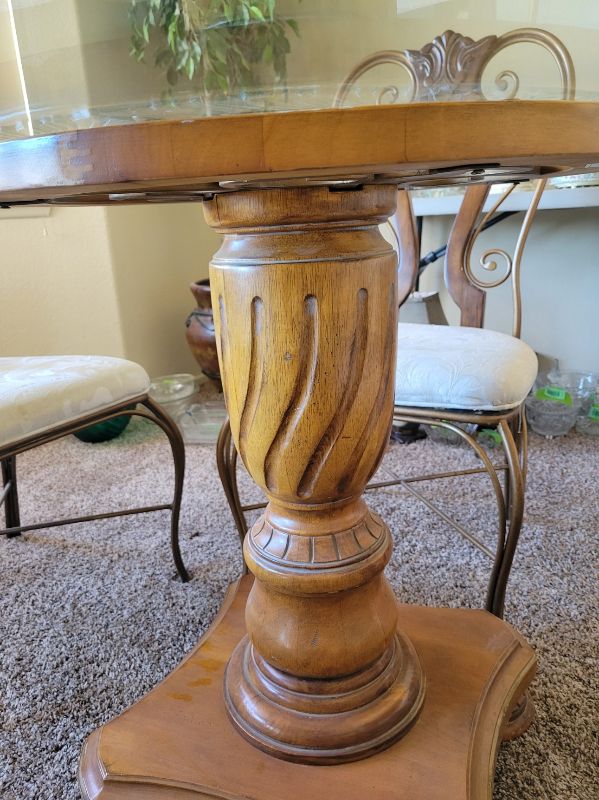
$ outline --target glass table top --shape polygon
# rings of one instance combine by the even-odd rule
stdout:
[[[420,101],[519,98],[524,99],[599,98],[599,71],[596,67],[599,44],[599,5],[592,0],[416,0],[149,0],[0,0],[0,141],[42,134],[155,120],[195,119],[207,116],[328,108],[335,104],[349,106]],[[338,96],[340,87],[359,63],[366,67]],[[370,56],[382,51],[396,54],[367,63]],[[524,32],[511,43],[505,36],[514,30]],[[577,69],[569,71],[567,57]]]
[[[0,0],[0,202],[70,201],[69,188],[127,202],[130,190],[148,200],[175,199],[182,188],[182,198],[264,182],[395,182],[426,187],[506,180],[522,182],[542,175],[570,181],[574,172],[594,173],[599,162],[599,69],[599,4],[590,0],[307,0]],[[335,116],[293,120],[294,112],[351,108],[374,112],[369,116]],[[410,111],[447,105],[464,109],[461,119],[448,112],[409,115]],[[393,106],[397,115],[379,114],[383,106]],[[140,123],[173,124],[167,131]],[[241,126],[218,125],[225,117]],[[477,114],[466,110],[474,102]]]

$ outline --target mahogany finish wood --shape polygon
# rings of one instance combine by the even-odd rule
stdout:
[[[74,204],[108,202],[110,193],[165,192],[170,200],[190,200],[182,191],[215,189],[222,180],[260,181],[307,177],[312,180],[359,175],[365,183],[378,179],[438,184],[453,178],[446,170],[451,166],[511,165],[573,173],[594,170],[590,165],[599,162],[599,102],[544,101],[519,101],[427,103],[283,113],[253,114],[182,121],[162,121],[76,131],[0,143],[0,203],[70,198]]]
[[[253,580],[249,575],[231,588],[219,616],[208,633],[180,666],[147,696],[87,739],[80,764],[80,783],[85,800],[279,800],[302,800],[324,796],[329,800],[395,800],[399,797],[422,800],[487,800],[491,798],[495,763],[504,725],[517,698],[521,696],[535,671],[535,658],[530,648],[509,625],[481,610],[443,609],[398,605],[398,618],[416,648],[428,681],[426,701],[419,719],[408,735],[389,748],[365,760],[329,767],[300,765],[273,758],[241,739],[227,718],[222,697],[222,682],[227,660],[245,634],[244,607]]]
[[[420,665],[409,641],[398,631],[395,598],[382,572],[393,550],[389,528],[360,498],[365,485],[379,464],[387,444],[392,420],[397,319],[397,258],[377,227],[395,211],[397,187],[384,185],[334,192],[325,187],[248,191],[219,195],[203,205],[208,223],[224,234],[224,243],[211,262],[210,272],[221,372],[234,442],[249,472],[270,502],[245,539],[244,558],[257,579],[245,609],[248,634],[235,651],[226,672],[225,699],[233,724],[254,744],[280,757],[311,763],[335,763],[362,758],[389,745],[414,723],[424,699],[424,684]]]

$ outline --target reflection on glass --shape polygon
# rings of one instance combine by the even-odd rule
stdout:
[[[595,54],[599,47],[599,5],[584,0],[524,2],[509,0],[334,0],[0,0],[0,139],[69,129],[128,123],[143,120],[331,107],[340,84],[358,63],[378,50],[417,51],[449,29],[476,41],[458,49],[432,52],[430,63],[446,58],[450,69],[460,68],[485,45],[480,40],[522,28],[544,29],[561,40],[576,64],[578,100],[596,96]],[[562,97],[562,80],[554,54],[530,42],[504,49],[486,63],[481,88],[464,80],[462,91],[449,99],[504,99],[508,97],[556,99]],[[382,63],[354,81],[343,99],[343,105],[370,105],[379,102],[411,102],[415,90],[410,70],[398,63]],[[434,86],[429,97],[421,94],[415,100],[448,99]]]

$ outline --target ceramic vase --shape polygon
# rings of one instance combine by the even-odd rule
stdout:
[[[190,290],[196,301],[196,307],[189,315],[186,320],[186,338],[191,351],[202,371],[206,376],[220,383],[220,376],[216,344],[209,279],[205,279],[191,284]]]

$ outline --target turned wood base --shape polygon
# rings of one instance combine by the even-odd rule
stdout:
[[[396,254],[380,233],[379,224],[395,210],[398,190],[391,184],[335,192],[319,187],[224,193],[204,203],[205,217],[223,236],[222,246],[211,261],[210,272],[223,382],[233,439],[243,462],[270,502],[244,542],[244,558],[256,580],[246,606],[247,640],[235,652],[224,677],[226,705],[233,722],[250,742],[272,755],[308,764],[328,764],[363,758],[395,742],[415,720],[423,703],[424,684],[418,659],[398,624],[396,601],[383,573],[393,551],[389,527],[360,499],[364,487],[383,456],[392,420],[398,297]]]
[[[244,610],[252,579],[249,575],[231,587],[218,619],[188,657],[156,688],[126,712],[91,735],[83,748],[80,766],[80,784],[85,800],[191,800],[195,798],[227,800],[300,800],[326,793],[327,800],[355,800],[374,795],[379,800],[397,800],[399,788],[405,800],[490,800],[496,757],[508,720],[534,675],[536,663],[532,650],[509,625],[484,611],[398,606],[399,623],[415,647],[428,684],[421,714],[411,729],[395,744],[365,760],[331,766],[298,765],[268,755],[242,739],[227,714],[223,694],[223,676],[228,659],[245,635]]]
[[[257,654],[247,636],[237,646],[226,669],[225,702],[229,716],[239,730],[251,743],[272,755],[307,764],[334,764],[366,757],[386,747],[406,733],[418,717],[424,700],[424,679],[418,658],[410,641],[397,632],[388,651],[366,671],[340,679],[312,681],[301,680],[275,669]],[[268,724],[272,718],[277,724]]]

